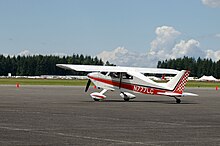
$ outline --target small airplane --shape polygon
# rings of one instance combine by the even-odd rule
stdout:
[[[79,71],[88,72],[92,72],[87,74],[88,80],[85,90],[87,92],[91,82],[93,82],[95,86],[99,89],[104,89],[100,92],[94,92],[89,95],[96,101],[104,100],[107,97],[103,94],[109,90],[113,91],[118,90],[120,91],[120,95],[126,102],[137,97],[133,93],[138,93],[156,95],[161,95],[173,97],[176,99],[176,103],[180,103],[181,101],[180,97],[187,96],[199,96],[196,94],[183,92],[186,84],[187,83],[187,79],[191,71],[186,70],[178,71],[179,70],[170,69],[148,68],[127,67],[113,66],[84,65],[62,64],[56,64],[56,66],[65,69]],[[144,75],[144,73],[157,74],[176,74],[171,80],[166,83],[158,83],[150,79]]]

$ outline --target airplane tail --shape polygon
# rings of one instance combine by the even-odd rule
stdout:
[[[178,73],[175,77],[168,82],[166,84],[168,88],[172,90],[172,92],[180,94],[182,94],[184,90],[186,84],[188,80],[187,79],[190,73],[190,71],[186,70],[182,70],[182,71]]]
[[[198,96],[198,95],[193,93],[189,93],[183,92],[186,84],[187,83],[187,79],[190,73],[190,71],[186,70],[182,70],[182,71],[178,73],[175,77],[168,82],[166,83],[166,87],[170,90],[172,91],[164,92],[160,92],[157,94],[162,95],[163,95],[175,97],[188,96]],[[178,104],[180,101],[178,98],[177,100]]]

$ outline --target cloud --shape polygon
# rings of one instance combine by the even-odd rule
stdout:
[[[218,34],[216,34],[215,37],[220,38],[220,33]]]
[[[111,63],[122,66],[135,66],[152,67],[156,67],[158,61],[173,58],[185,57],[184,56],[199,58],[197,57],[206,58],[211,58],[215,61],[219,60],[220,58],[220,51],[206,50],[204,50],[201,46],[199,41],[194,39],[184,40],[177,40],[181,33],[173,28],[174,27],[166,26],[160,26],[162,27],[157,27],[155,31],[156,37],[150,44],[150,49],[147,50],[146,53],[140,53],[128,51],[127,49],[123,47],[119,47],[111,51],[104,51],[97,55],[97,57],[102,58],[104,62],[108,61]]]
[[[177,58],[185,56],[194,57],[196,58],[201,57],[205,57],[205,52],[201,49],[199,41],[192,39],[191,39],[187,41],[183,40],[182,40],[177,44],[176,44],[172,50],[172,54],[171,54],[170,58]]]
[[[220,1],[218,0],[202,0],[202,3],[207,6],[214,8],[220,7]]]
[[[155,31],[156,35],[157,35],[156,39],[154,39],[151,43],[151,48],[150,52],[153,54],[156,51],[160,50],[164,50],[171,47],[172,44],[177,37],[178,36],[181,34],[180,32],[176,30],[172,27],[168,26],[160,26],[162,27],[157,27]]]
[[[123,47],[119,47],[117,48],[112,51],[104,51],[97,55],[97,57],[102,58],[102,59],[104,62],[109,61],[118,60],[118,58],[122,57],[122,59],[124,55],[125,57],[128,52],[128,50]],[[119,61],[121,60],[118,61],[120,62],[123,60]]]
[[[220,51],[206,50],[206,57],[204,58],[208,58],[215,59],[215,61],[220,60]]]
[[[176,41],[176,39],[182,34],[174,28],[170,26],[160,26],[162,27],[157,27],[155,31],[156,37],[154,40],[152,40],[150,49],[146,53],[149,61],[150,67],[155,67],[158,61],[160,60],[164,60],[172,57],[175,54],[171,55],[173,46],[175,45]]]
[[[104,62],[109,61],[111,63],[115,64],[119,66],[146,66],[146,63],[148,63],[147,59],[146,54],[137,53],[133,52],[129,52],[128,50],[123,47],[117,47],[117,48],[111,51],[104,51],[97,55],[97,57],[102,59]]]
[[[29,50],[25,50],[19,53],[17,54],[20,56],[31,56],[32,54]]]
[[[62,57],[65,56],[69,56],[65,53],[52,53],[51,55]]]
[[[170,58],[170,54],[165,54],[171,52],[171,50],[176,38],[181,34],[180,32],[169,26],[160,26],[162,27],[157,27],[155,31],[156,37],[151,43],[151,47],[149,51],[145,53],[129,52],[126,48],[122,47],[119,47],[111,51],[104,51],[97,55],[97,57],[101,58],[104,62],[108,61],[111,63],[121,66],[135,66],[154,67],[157,65],[157,61],[168,58]]]

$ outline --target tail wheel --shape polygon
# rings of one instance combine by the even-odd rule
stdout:
[[[176,99],[176,103],[179,103],[177,104],[181,103],[181,100],[177,98]]]
[[[181,103],[181,100],[178,98],[174,96],[172,96],[176,99],[176,103],[179,103],[177,104]]]

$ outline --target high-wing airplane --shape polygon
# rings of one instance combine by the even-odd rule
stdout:
[[[85,89],[86,93],[92,81],[97,88],[104,89],[100,92],[95,92],[90,94],[92,98],[96,101],[102,100],[106,98],[106,95],[103,94],[109,90],[113,91],[116,90],[120,90],[120,96],[126,101],[130,101],[128,100],[133,99],[137,96],[131,93],[138,93],[156,95],[161,95],[173,97],[176,99],[176,103],[181,103],[180,97],[185,96],[199,96],[196,94],[183,92],[186,84],[187,83],[187,79],[191,71],[186,70],[178,71],[179,70],[169,69],[147,68],[128,67],[110,66],[84,65],[59,64],[58,64],[55,65],[59,67],[65,69],[78,71],[91,72],[87,75],[89,79]],[[144,73],[157,74],[176,74],[171,80],[166,83],[158,83],[150,79],[144,75]]]

